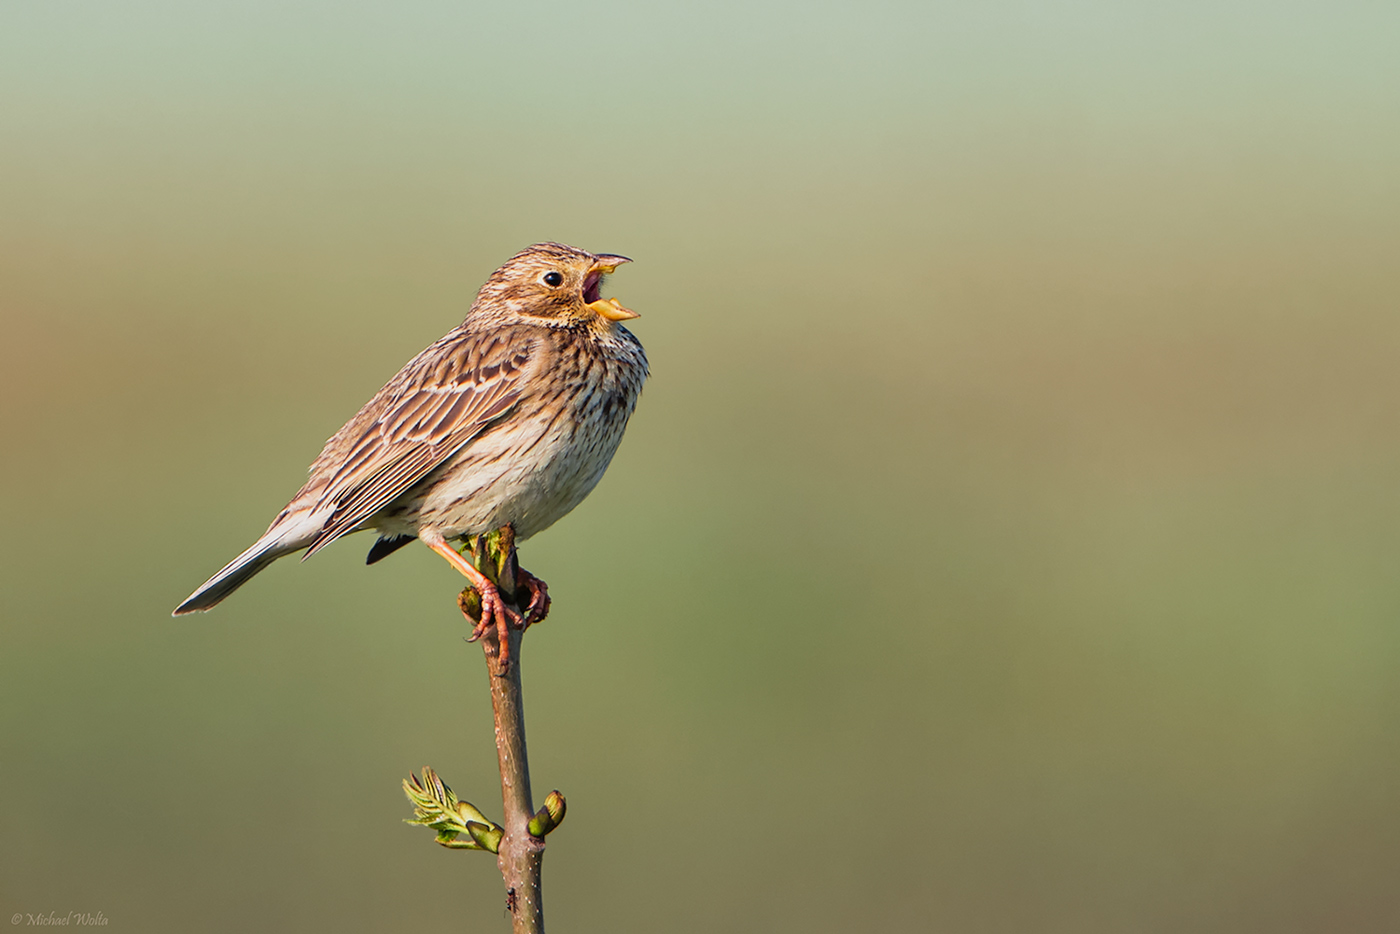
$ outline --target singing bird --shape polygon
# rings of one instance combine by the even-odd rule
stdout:
[[[619,322],[638,316],[614,299],[601,299],[602,278],[630,259],[615,254],[595,254],[549,241],[521,250],[488,278],[461,324],[413,358],[330,439],[309,469],[309,479],[255,543],[207,581],[174,610],[174,616],[210,609],[277,558],[306,549],[306,558],[348,533],[372,528],[380,534],[366,560],[371,564],[418,538],[469,579],[481,594],[482,614],[477,636],[488,627],[522,626],[542,616],[549,600],[542,581],[522,570],[517,580],[531,595],[524,618],[504,604],[496,587],[449,543],[510,525],[518,542],[546,529],[580,503],[600,480],[620,442],[649,370],[642,344]]]

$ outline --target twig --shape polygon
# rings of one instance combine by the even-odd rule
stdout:
[[[504,811],[503,826],[496,825],[470,803],[462,800],[427,766],[421,782],[411,774],[403,788],[415,808],[415,818],[407,822],[426,826],[438,832],[437,843],[449,848],[486,850],[495,854],[506,889],[506,905],[511,914],[514,934],[540,934],[544,931],[541,886],[541,867],[546,835],[557,827],[565,815],[565,800],[556,789],[537,812],[533,809],[525,734],[520,658],[523,630],[507,625],[505,648],[495,625],[485,629],[482,640],[491,692]],[[497,588],[505,603],[518,606],[517,586],[522,576],[531,592],[544,593],[543,608],[533,618],[542,619],[549,602],[541,582],[518,570],[512,527],[508,526],[468,542],[466,555]],[[473,622],[481,621],[481,595],[470,585],[457,597],[460,610]]]
[[[522,633],[512,628],[509,634],[512,663],[505,676],[491,676],[491,692],[499,767],[501,776],[505,834],[500,845],[498,863],[507,891],[507,902],[512,908],[514,934],[538,934],[544,930],[541,888],[541,865],[546,841],[529,833],[529,823],[534,814],[529,776],[521,685],[520,645]],[[488,651],[488,667],[492,661]]]
[[[482,640],[489,676],[504,812],[504,834],[498,851],[498,865],[507,891],[507,906],[512,912],[513,934],[542,934],[544,929],[541,884],[541,871],[545,840],[530,833],[529,824],[534,814],[528,765],[521,680],[521,650],[524,631],[509,627],[507,636],[509,665],[503,673],[499,671],[500,646],[494,627]],[[495,582],[504,601],[516,604],[516,559],[513,530],[509,526],[490,536],[484,536],[473,550],[478,568]]]

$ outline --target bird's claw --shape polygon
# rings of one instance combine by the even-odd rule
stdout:
[[[516,584],[517,592],[528,591],[529,601],[522,613],[505,602],[496,586],[487,581],[470,587],[459,596],[459,605],[462,611],[475,624],[467,642],[476,642],[493,631],[496,636],[494,647],[488,642],[488,653],[496,656],[499,676],[508,673],[511,663],[509,637],[510,627],[521,631],[547,617],[551,603],[546,583],[527,571],[517,568]]]
[[[522,568],[517,568],[517,589],[524,587],[530,593],[530,600],[524,612],[524,618],[519,627],[523,629],[546,618],[552,602],[545,582]]]
[[[474,643],[493,630],[497,635],[500,672],[504,674],[509,668],[509,653],[508,630],[510,626],[523,629],[526,624],[520,614],[505,603],[494,585],[487,584],[473,587],[479,599],[480,614],[467,641]],[[464,613],[470,619],[472,615],[463,599],[458,600]]]

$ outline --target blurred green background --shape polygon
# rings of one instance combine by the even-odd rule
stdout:
[[[0,825],[0,915],[102,911],[112,931],[507,930],[500,881],[490,858],[438,849],[409,817],[399,780],[426,763],[492,814],[500,809],[484,668],[452,600],[462,581],[422,547],[367,569],[360,535],[305,563],[282,561],[209,616],[171,620],[170,608],[265,529],[327,437],[410,356],[459,320],[484,276],[523,244],[547,238],[634,256],[610,290],[634,309],[655,373],[609,476],[578,511],[524,547],[524,563],[552,584],[555,614],[527,640],[524,664],[535,785],[571,802],[544,866],[549,920],[559,931],[1364,932],[1400,929],[1400,63],[1400,6],[1379,3],[577,4],[59,2],[0,5]]]

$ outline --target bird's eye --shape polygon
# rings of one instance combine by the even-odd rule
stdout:
[[[547,273],[543,277],[543,282],[549,286],[556,287],[562,284],[563,280],[563,276],[558,271],[552,271]]]

